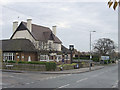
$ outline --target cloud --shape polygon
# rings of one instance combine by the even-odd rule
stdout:
[[[3,21],[1,19],[0,24],[1,27],[3,25]]]
[[[69,28],[70,28],[70,26],[68,22],[64,21],[60,22],[57,22],[57,26],[60,28],[66,28],[64,29]]]
[[[65,7],[61,7],[63,8],[59,8],[64,11],[69,11],[69,8]]]
[[[32,2],[34,3],[27,3],[23,2],[21,3],[16,3],[9,5],[8,3],[7,7],[13,8],[11,9],[7,8],[9,9],[4,8],[3,15],[4,15],[3,19],[5,24],[7,24],[4,26],[3,24],[3,35],[4,37],[2,38],[8,38],[11,36],[12,32],[12,24],[13,20],[17,19],[18,15],[20,17],[19,20],[19,21],[24,20],[25,22],[27,18],[30,17],[34,20],[32,22],[36,24],[45,26],[50,27],[54,26],[52,25],[57,25],[57,36],[61,39],[63,43],[66,47],[71,43],[73,43],[78,50],[83,51],[89,51],[89,31],[94,30],[98,32],[92,34],[92,43],[96,40],[100,38],[105,37],[113,39],[116,43],[117,41],[117,17],[117,12],[109,8],[108,7],[106,3],[99,3],[91,2],[93,3],[83,2],[77,2],[71,3],[65,2],[61,3],[53,2],[46,2],[38,3]]]
[[[0,0],[0,5],[7,5],[11,3],[13,3],[9,1],[11,0]]]

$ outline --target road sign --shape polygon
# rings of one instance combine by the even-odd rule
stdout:
[[[101,56],[101,60],[109,60],[109,56]]]

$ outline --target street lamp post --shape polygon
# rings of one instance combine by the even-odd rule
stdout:
[[[90,31],[90,56],[89,67],[89,71],[91,71],[91,60],[92,56],[91,51],[91,33],[93,32],[97,32],[95,31]]]
[[[74,49],[74,45],[69,45],[69,49],[71,52],[71,65],[72,63],[72,59],[73,57],[72,52]]]

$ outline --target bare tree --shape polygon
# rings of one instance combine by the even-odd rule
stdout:
[[[113,52],[114,50],[115,52],[116,45],[115,47],[114,41],[110,40],[112,39],[104,38],[100,38],[102,39],[96,40],[98,41],[94,43],[93,48],[94,46],[94,51],[98,53],[100,56],[103,55],[107,55]]]

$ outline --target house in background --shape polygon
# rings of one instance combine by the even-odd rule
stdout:
[[[66,51],[62,51],[64,47],[63,48],[61,40],[56,36],[56,26],[54,26],[53,25],[52,30],[50,28],[34,24],[32,24],[32,19],[27,19],[27,22],[21,22],[18,26],[18,22],[13,22],[13,33],[10,39],[6,40],[2,40],[2,44],[3,58],[4,60],[8,59],[7,60],[27,61],[51,61],[58,62],[58,63],[62,62],[62,58],[63,59],[67,60],[67,63],[70,63],[70,57],[68,52]],[[67,52],[66,53],[66,54],[63,53]]]

